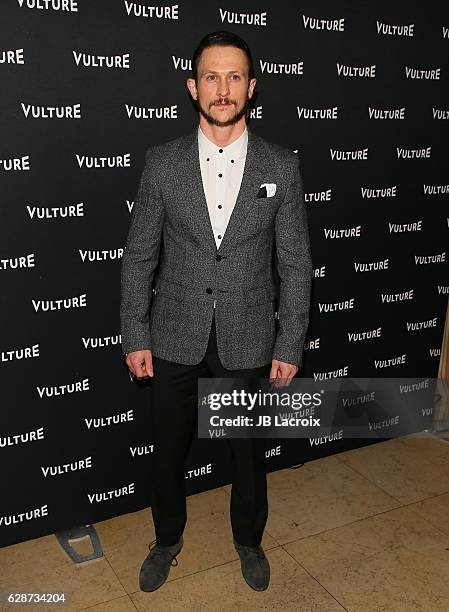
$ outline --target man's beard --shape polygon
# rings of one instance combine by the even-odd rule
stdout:
[[[224,121],[217,119],[208,112],[204,110],[200,102],[199,97],[195,102],[198,110],[209,123],[218,126],[222,127],[232,125],[238,122],[247,112],[249,106],[250,98],[247,96],[244,104],[242,108],[231,117]],[[235,102],[225,97],[226,102],[231,103]],[[218,101],[216,100],[213,104],[214,104]]]

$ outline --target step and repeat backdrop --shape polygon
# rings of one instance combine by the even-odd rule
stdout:
[[[192,51],[204,34],[224,28],[245,37],[253,52],[258,81],[248,124],[254,132],[297,153],[300,159],[311,238],[314,274],[310,321],[301,376],[322,380],[341,377],[429,378],[437,376],[448,296],[449,108],[449,9],[418,1],[359,3],[322,1],[250,2],[219,0],[151,4],[141,0],[3,0],[0,10],[1,137],[0,142],[1,217],[0,230],[1,333],[0,344],[1,401],[0,422],[0,545],[6,545],[150,506],[149,471],[154,448],[149,423],[150,406],[148,387],[131,382],[121,354],[119,326],[120,264],[146,149],[196,129],[198,120],[186,87]],[[272,471],[376,441],[372,439],[351,439],[340,426],[331,435],[313,438],[267,440],[267,470]],[[188,495],[230,482],[228,447],[218,440],[198,439],[193,442],[185,472]],[[401,435],[390,421],[387,436]],[[423,429],[429,426],[429,414],[423,416]]]

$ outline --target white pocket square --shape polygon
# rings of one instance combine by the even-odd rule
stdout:
[[[261,188],[266,187],[267,197],[272,197],[275,195],[276,191],[276,184],[263,183],[260,187]]]

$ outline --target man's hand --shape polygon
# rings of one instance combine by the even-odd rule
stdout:
[[[291,380],[298,371],[298,366],[285,362],[273,359],[270,374],[270,380],[274,381],[273,384],[274,387],[282,387],[290,385]]]
[[[127,354],[125,361],[128,367],[137,379],[141,379],[150,377],[154,376],[151,350],[142,350],[133,352]]]

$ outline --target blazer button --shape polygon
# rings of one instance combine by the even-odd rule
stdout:
[[[207,288],[206,291],[209,295],[210,294],[212,293],[212,289],[211,288]]]
[[[219,254],[216,255],[216,260],[219,261],[222,259],[222,256]]]

